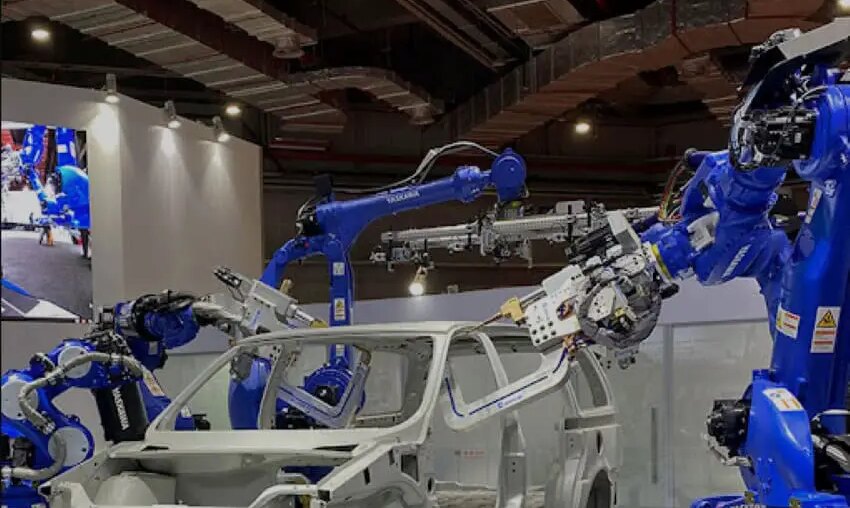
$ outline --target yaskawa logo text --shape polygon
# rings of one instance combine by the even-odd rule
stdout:
[[[416,198],[420,196],[419,190],[409,190],[405,191],[387,195],[387,202],[391,204],[401,202],[410,199]]]
[[[126,409],[120,389],[116,387],[111,391],[115,405],[120,424],[121,430],[127,430],[130,425],[128,415]]]

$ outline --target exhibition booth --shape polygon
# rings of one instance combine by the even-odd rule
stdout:
[[[187,121],[178,131],[163,125],[161,110],[124,96],[115,104],[104,103],[102,92],[5,79],[2,84],[2,119],[20,123],[64,127],[85,132],[87,171],[91,179],[91,308],[169,288],[201,294],[220,290],[211,270],[220,264],[256,277],[262,269],[261,203],[261,148],[234,137],[226,143],[216,141],[209,126]],[[691,499],[721,491],[741,491],[737,470],[720,466],[704,444],[705,417],[716,398],[738,398],[753,369],[769,363],[770,342],[763,300],[754,281],[738,281],[709,290],[686,282],[678,295],[666,302],[658,327],[642,346],[634,364],[623,370],[615,364],[607,366],[621,428],[617,441],[622,464],[613,480],[621,507],[685,506]],[[533,288],[509,288],[484,291],[356,302],[354,323],[375,323],[461,320],[478,321],[490,316],[508,297],[527,293]],[[436,476],[442,480],[491,487],[497,480],[500,451],[496,423],[487,423],[479,433],[458,433],[439,423],[430,438]],[[530,484],[543,485],[551,473],[551,462],[571,445],[561,439],[566,417],[561,391],[553,393],[519,410],[527,446]],[[2,322],[2,370],[23,367],[33,354],[53,348],[62,338],[82,336],[89,324],[22,319]],[[194,342],[169,352],[169,362],[157,375],[167,393],[174,396],[227,348],[227,337],[217,331],[203,330]],[[68,412],[77,414],[96,435],[98,446],[105,446],[95,406],[88,393],[71,391],[58,401]],[[206,414],[213,426],[226,417],[227,375],[218,380],[222,397],[198,398],[192,410]],[[477,375],[485,358],[461,358],[456,372],[473,391],[487,392],[493,384]],[[506,358],[505,366],[511,380],[536,367],[537,356],[521,353]],[[392,397],[393,371],[380,378],[383,390],[365,390],[374,397]],[[328,304],[316,303],[304,308],[314,316],[327,317]],[[322,364],[324,349],[312,351],[315,366]],[[53,282],[60,286],[67,284],[58,273]]]

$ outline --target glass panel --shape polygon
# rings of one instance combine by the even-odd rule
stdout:
[[[210,423],[211,430],[230,430],[231,426],[227,406],[227,397],[230,378],[229,367],[227,365],[215,374],[190,400],[183,414],[205,414],[207,419]],[[189,384],[191,380],[215,359],[216,355],[186,355],[179,357],[182,361],[169,363],[168,369],[173,376],[168,376],[169,384],[178,380],[182,381],[181,388]],[[170,386],[165,383],[166,376],[159,376],[160,382],[168,395],[176,395],[179,391],[170,391]],[[185,367],[187,372],[194,374],[191,378],[182,379],[183,375],[177,375],[176,368]]]
[[[635,363],[623,371],[614,361],[605,371],[614,391],[614,403],[618,413],[617,421],[621,426],[621,442],[623,461],[617,484],[619,506],[634,508],[660,508],[670,506],[665,500],[665,488],[664,481],[665,461],[663,418],[664,410],[663,327],[658,327],[641,346]],[[603,366],[607,366],[609,362],[603,361]]]
[[[209,354],[176,354],[170,355],[164,367],[154,373],[165,394],[173,398],[185,388],[209,365],[220,355],[211,353]],[[221,405],[222,394],[227,394],[227,379],[221,379],[220,372],[209,389],[205,390],[195,396],[189,409],[194,414],[206,414],[212,428],[218,430],[226,430],[230,428],[230,422],[227,415],[227,407]],[[216,393],[216,389],[222,389],[225,391]]]
[[[706,433],[705,420],[716,399],[735,399],[740,397],[751,381],[751,371],[756,368],[763,368],[769,365],[772,344],[766,322],[718,324],[692,326],[678,326],[674,328],[673,414],[675,432],[671,432],[676,506],[689,506],[694,499],[718,493],[742,492],[743,484],[736,468],[722,466],[708,451],[702,436]]]

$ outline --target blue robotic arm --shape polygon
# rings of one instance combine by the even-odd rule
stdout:
[[[26,178],[31,188],[37,195],[40,202],[44,204],[45,210],[49,213],[59,213],[58,206],[54,198],[47,193],[39,178],[36,167],[44,155],[44,138],[47,131],[47,127],[43,125],[34,125],[27,129],[20,154],[21,164],[21,170]]]
[[[143,376],[143,366],[131,356],[124,339],[111,331],[98,331],[80,339],[67,339],[49,353],[35,355],[27,369],[9,371],[2,376],[2,477],[4,506],[33,506],[43,502],[35,489],[36,485],[89,458],[93,454],[94,442],[91,433],[76,416],[65,415],[52,401],[70,388],[90,389],[95,397],[107,439],[116,441],[141,437],[147,424],[140,394],[135,381]]]
[[[320,254],[327,259],[330,277],[330,326],[350,325],[352,318],[354,280],[348,253],[358,236],[370,223],[379,218],[450,201],[471,202],[488,189],[495,189],[500,203],[517,200],[525,196],[525,160],[508,148],[501,154],[491,153],[495,157],[489,171],[470,166],[459,167],[451,176],[426,183],[419,183],[438,155],[462,148],[474,147],[492,153],[480,146],[465,142],[458,142],[429,152],[415,173],[398,187],[380,189],[374,194],[345,201],[335,201],[331,193],[308,210],[299,212],[297,223],[299,234],[284,244],[275,254],[259,281],[271,287],[280,287],[287,266],[292,262]],[[337,415],[350,413],[350,407],[337,407],[368,366],[368,359],[360,358],[352,370],[352,351],[346,347],[330,346],[328,363],[306,378],[296,398],[294,386],[281,390],[281,410],[292,423],[306,421],[306,425],[333,425],[342,419]],[[270,371],[269,361],[259,357],[245,358],[244,366],[237,369],[230,386],[229,402],[231,421],[234,428],[255,428],[258,405]],[[364,399],[357,394],[346,399],[360,405]]]
[[[507,317],[528,327],[533,343],[540,348],[563,341],[576,348],[593,342],[615,350],[615,355],[633,354],[634,347],[649,336],[660,312],[661,299],[675,293],[675,280],[693,277],[705,285],[720,284],[742,276],[756,279],[769,309],[773,351],[770,368],[754,371],[752,383],[739,400],[717,400],[707,422],[711,447],[725,464],[738,467],[749,492],[744,495],[718,496],[696,501],[691,508],[735,508],[745,506],[813,508],[847,508],[850,501],[850,397],[850,190],[850,75],[835,68],[850,52],[850,18],[842,18],[809,33],[781,32],[756,49],[749,93],[736,113],[728,150],[714,153],[688,152],[683,163],[695,172],[683,189],[680,202],[663,199],[657,223],[628,224],[624,216],[608,215],[609,225],[585,236],[569,249],[571,263],[524,298],[510,300],[486,323]],[[793,244],[770,214],[787,171],[793,167],[799,177],[810,182],[810,203]],[[669,204],[680,205],[676,215]]]
[[[201,326],[213,324],[204,312],[198,313],[193,308],[197,298],[184,293],[165,292],[120,303],[105,311],[93,332],[79,339],[67,339],[48,353],[34,355],[27,369],[6,371],[2,378],[2,456],[4,505],[30,507],[44,502],[36,490],[36,485],[91,457],[94,450],[94,441],[91,433],[76,416],[66,414],[53,403],[54,399],[73,388],[90,390],[94,395],[106,439],[114,442],[142,439],[148,424],[171,402],[151,372],[162,367],[166,360],[166,351],[183,345],[196,338]],[[175,426],[179,430],[210,428],[201,415],[181,414]]]
[[[721,508],[749,504],[808,508],[847,507],[850,502],[850,448],[847,399],[850,365],[850,233],[850,164],[850,79],[833,66],[850,52],[850,19],[844,18],[803,36],[793,31],[779,33],[755,51],[756,60],[747,83],[753,86],[736,115],[727,152],[689,154],[687,161],[697,172],[683,190],[680,222],[655,225],[641,236],[660,275],[669,280],[695,276],[703,285],[719,284],[738,277],[756,278],[766,299],[774,345],[770,368],[753,372],[753,382],[740,400],[717,400],[707,423],[714,448],[726,464],[738,466],[749,491],[745,496],[719,496],[696,501],[693,508]],[[793,244],[767,215],[776,200],[776,191],[791,166],[801,178],[810,182],[810,202],[799,233]]]
[[[167,351],[178,348],[194,340],[202,327],[216,324],[217,320],[198,308],[198,298],[190,294],[171,291],[165,291],[160,293],[144,295],[132,301],[118,303],[112,309],[105,309],[101,319],[101,327],[107,327],[124,337],[132,355],[145,367],[143,378],[138,382],[149,422],[157,417],[171,401],[159,384],[154,373],[165,365],[167,358]],[[177,418],[175,430],[187,430],[209,428],[202,415],[193,415],[186,410]]]
[[[53,223],[76,229],[90,229],[89,194],[89,181],[88,174],[81,170],[77,164],[75,133],[73,129],[58,127],[55,132],[57,161],[56,173],[61,180],[61,192],[52,197],[43,186],[36,170],[36,166],[44,155],[44,139],[47,128],[42,125],[33,125],[26,132],[20,155],[22,171],[42,205],[44,215]]]
[[[46,213],[58,216],[53,219],[61,225],[73,228],[86,230],[90,229],[90,210],[89,179],[88,174],[78,166],[76,150],[76,134],[74,130],[58,126],[55,131],[57,159],[56,172],[61,180],[61,191],[56,197],[56,205],[53,210],[48,209]]]
[[[681,220],[674,224],[657,224],[641,235],[644,242],[648,242],[660,273],[669,281],[694,276],[704,285],[722,284],[738,277],[755,278],[761,286],[771,318],[777,307],[781,269],[790,254],[791,245],[784,231],[773,226],[769,213],[777,199],[776,190],[783,181],[786,171],[784,167],[770,168],[762,167],[750,172],[739,172],[730,162],[728,152],[689,152],[682,162],[697,170],[682,192]]]
[[[483,171],[476,167],[466,166],[458,168],[452,176],[424,184],[404,186],[362,198],[336,202],[331,195],[309,213],[297,219],[300,233],[277,251],[261,277],[261,281],[273,287],[278,287],[282,281],[285,270],[290,262],[316,255],[327,257],[331,279],[331,300],[330,323],[333,326],[350,324],[353,301],[353,277],[347,254],[359,235],[370,223],[379,218],[450,201],[470,202],[478,197],[488,188],[495,188],[500,202],[517,200],[524,196],[525,164],[521,157],[508,149],[494,160],[490,170]]]

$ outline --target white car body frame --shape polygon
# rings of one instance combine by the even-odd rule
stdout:
[[[568,357],[559,346],[541,354],[544,359],[536,372],[510,384],[498,352],[536,352],[524,328],[498,326],[472,332],[472,324],[459,322],[426,322],[292,330],[255,336],[241,341],[207,367],[150,426],[143,441],[118,443],[42,486],[52,508],[85,508],[119,506],[277,507],[350,508],[440,507],[443,485],[435,477],[428,453],[430,430],[440,404],[448,427],[469,432],[485,419],[500,418],[502,442],[495,505],[500,508],[530,507],[525,445],[516,411],[519,406],[561,389],[574,417],[566,419],[559,441],[560,452],[545,489],[545,507],[613,507],[617,469],[620,463],[619,433],[610,385],[593,353],[585,349]],[[182,407],[244,348],[284,348],[310,344],[322,346],[340,343],[352,344],[369,352],[388,351],[408,355],[405,393],[422,393],[412,403],[404,403],[398,419],[385,428],[289,430],[273,429],[268,407],[275,405],[275,390],[267,388],[257,430],[173,431],[169,430]],[[498,388],[494,393],[470,403],[464,402],[448,361],[451,356],[486,354]],[[593,398],[593,408],[582,409],[567,376],[579,363]],[[333,466],[333,471],[313,485],[301,475],[282,472],[281,466]]]

